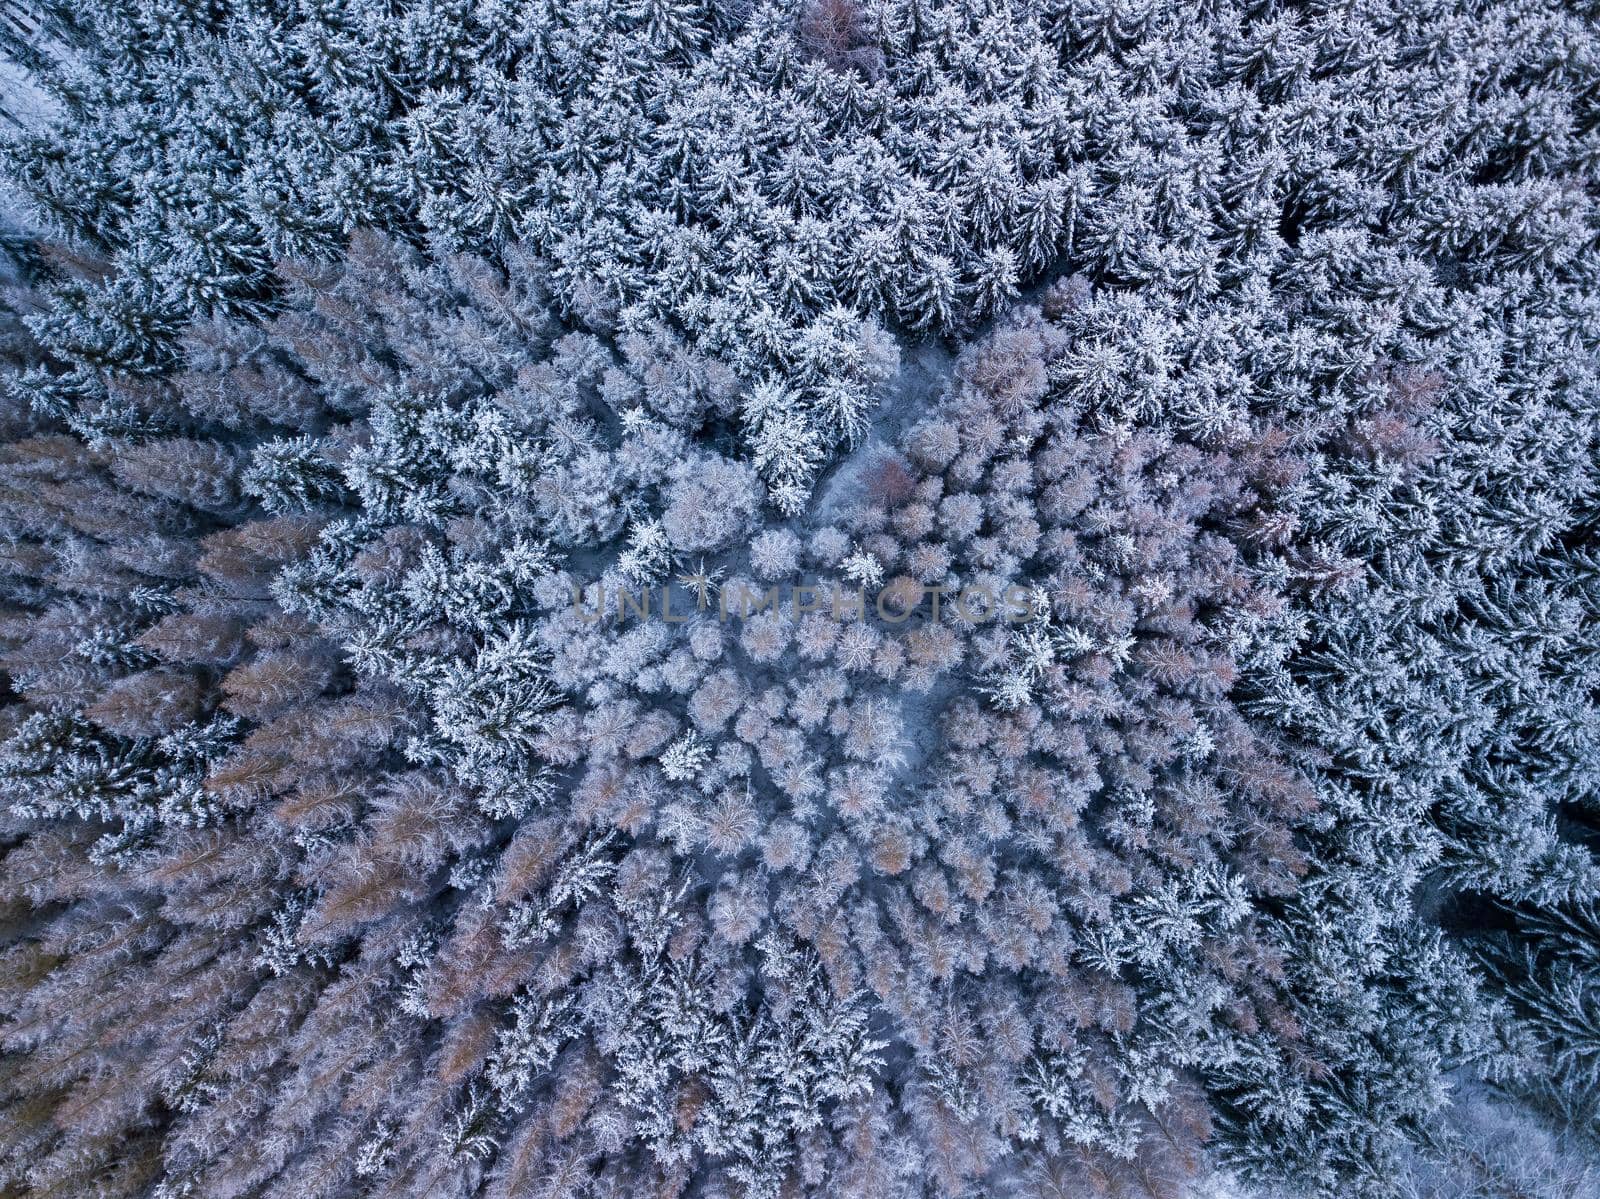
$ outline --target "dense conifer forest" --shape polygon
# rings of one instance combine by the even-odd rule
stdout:
[[[1600,1194],[1600,5],[1567,0],[0,0],[0,1099],[0,1197],[126,1199],[1575,1199]]]

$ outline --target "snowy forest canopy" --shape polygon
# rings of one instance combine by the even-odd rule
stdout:
[[[0,1196],[112,1199],[1160,1199],[1196,1196],[1580,1199],[1600,1192],[1600,14],[1593,0],[0,0],[0,279]],[[867,597],[860,610],[787,601],[797,588]],[[786,596],[725,620],[731,596]]]

